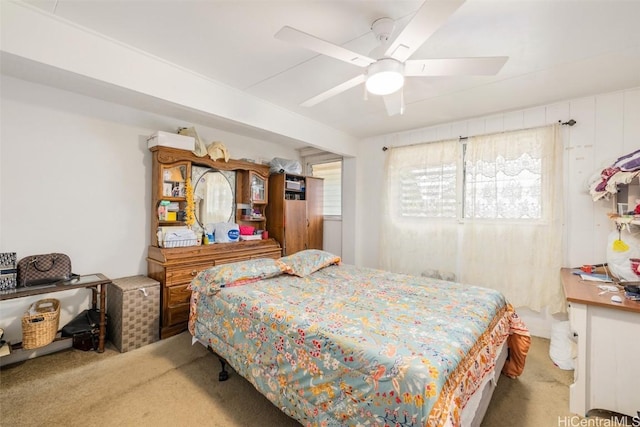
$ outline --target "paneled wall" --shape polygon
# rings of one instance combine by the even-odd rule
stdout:
[[[640,148],[640,88],[632,88],[627,90],[590,96],[526,109],[399,133],[374,137],[361,141],[358,154],[356,207],[357,205],[356,262],[361,265],[378,268],[380,216],[381,205],[379,199],[367,195],[378,194],[384,178],[385,154],[382,150],[382,146],[397,146],[540,126],[573,119],[578,123],[574,127],[562,126],[564,151],[564,181],[557,184],[563,186],[565,205],[564,246],[563,265],[568,266],[605,262],[607,236],[615,229],[605,214],[612,209],[611,202],[602,201],[594,203],[589,195],[587,186],[590,177],[612,163],[618,157]],[[538,335],[547,336],[551,326],[544,317],[531,319],[534,324],[540,322]]]

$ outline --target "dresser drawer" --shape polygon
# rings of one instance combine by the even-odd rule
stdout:
[[[171,307],[176,306],[182,304],[189,304],[190,300],[191,292],[188,288],[188,285],[177,285],[175,286],[171,286],[166,288],[166,294],[167,298],[166,302],[166,306]]]
[[[189,315],[189,304],[179,304],[179,305],[167,307],[163,313],[163,321],[164,325],[168,327],[182,323],[187,322]]]
[[[166,286],[171,286],[190,283],[194,279],[198,273],[211,267],[214,265],[214,261],[204,264],[199,264],[191,265],[187,267],[173,267],[167,268],[166,276],[167,280]]]

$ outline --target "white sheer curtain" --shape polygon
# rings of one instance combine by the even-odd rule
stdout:
[[[550,313],[562,311],[565,307],[559,272],[562,265],[562,144],[559,137],[558,125],[470,138],[467,145],[466,161],[467,181],[472,174],[473,180],[481,185],[466,187],[465,201],[479,199],[482,193],[498,201],[494,206],[480,206],[466,211],[461,240],[461,252],[463,264],[460,274],[460,281],[482,285],[500,290],[515,307],[525,306],[537,311],[548,305]],[[477,193],[470,196],[470,188],[474,188]]]
[[[485,286],[501,291],[515,307],[525,306],[538,311],[548,306],[551,313],[565,310],[559,272],[562,260],[562,146],[557,125],[469,138],[466,143],[463,164],[461,144],[456,140],[390,149],[388,153],[381,251],[381,267],[393,271],[417,274],[429,269],[457,272],[459,282]],[[456,208],[453,216],[434,216],[434,211],[426,209],[421,217],[413,212],[406,216],[407,201],[401,197],[415,198],[399,178],[406,177],[409,170],[429,171],[425,175],[434,175],[437,165],[455,165],[456,183],[454,194]],[[434,192],[430,192],[431,203],[435,203]],[[449,192],[442,197],[451,197]]]
[[[388,153],[386,169],[386,184],[383,190],[384,205],[381,235],[381,268],[392,271],[413,274],[418,274],[428,269],[437,269],[453,272],[456,268],[455,256],[457,244],[456,194],[457,170],[460,157],[460,145],[457,139],[414,146],[391,148]]]

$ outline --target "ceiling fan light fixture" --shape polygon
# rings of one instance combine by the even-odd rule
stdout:
[[[365,85],[368,92],[377,95],[388,95],[397,91],[404,85],[404,65],[400,62],[391,58],[383,58],[370,65],[367,70],[367,77]]]

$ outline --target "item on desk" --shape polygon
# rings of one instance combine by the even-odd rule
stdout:
[[[608,292],[618,292],[619,290],[616,286],[612,285],[598,285],[598,288],[602,290],[603,291],[601,294]]]
[[[589,274],[584,273],[580,273],[581,270],[578,270],[578,274],[581,278],[584,281],[605,282],[611,282],[613,281],[608,275],[604,274],[597,274],[593,273]]]
[[[68,280],[72,276],[71,267],[71,260],[66,254],[60,253],[48,253],[50,254],[35,255],[29,256],[22,259],[18,262],[17,271],[18,286],[34,286],[53,283],[60,281]]]
[[[615,295],[611,296],[611,301],[614,302],[618,303],[622,303],[622,298],[618,295]]]
[[[640,290],[639,292],[635,292],[627,290],[626,291],[627,288],[625,286],[625,297],[630,300],[635,301],[640,301]]]
[[[620,282],[619,284],[624,287],[625,293],[625,297],[630,300],[635,301],[640,301],[640,282]]]
[[[640,282],[621,282],[620,284],[624,287],[625,291],[633,293],[637,293],[640,294]]]
[[[581,268],[581,270],[588,274],[591,274],[594,270],[594,266],[590,265],[583,265]]]

